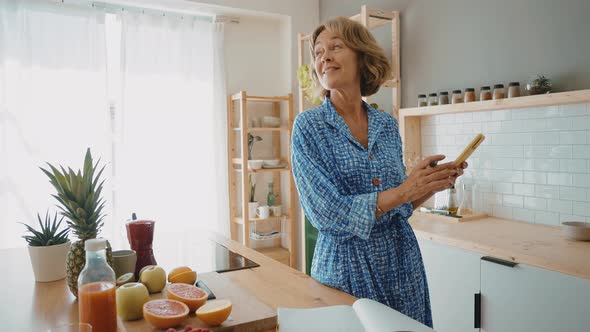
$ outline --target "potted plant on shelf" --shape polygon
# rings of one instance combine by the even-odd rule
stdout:
[[[318,105],[322,103],[322,101],[316,94],[316,86],[313,80],[312,81],[310,70],[311,70],[309,65],[306,64],[299,67],[297,71],[297,78],[300,84],[304,94],[305,99],[314,105]]]
[[[57,211],[52,220],[47,210],[44,222],[38,213],[37,216],[40,228],[37,230],[29,225],[22,223],[32,235],[26,235],[22,237],[28,242],[28,250],[36,282],[49,282],[59,280],[66,277],[66,256],[71,244],[68,237],[69,229],[66,228],[59,230],[64,217],[58,220]]]
[[[98,162],[94,165],[90,149],[87,150],[82,171],[75,172],[69,167],[67,172],[64,167],[60,167],[61,171],[47,162],[50,170],[40,168],[49,178],[57,193],[54,197],[59,202],[58,206],[66,220],[69,227],[79,240],[73,243],[68,252],[66,261],[67,281],[70,291],[77,297],[78,276],[85,264],[85,252],[84,245],[86,240],[96,238],[103,225],[104,214],[103,210],[105,202],[101,195],[104,182],[99,179],[105,167],[104,165],[97,173]],[[107,262],[113,267],[112,249],[110,245],[107,241]]]
[[[250,186],[249,195],[249,201],[248,205],[249,211],[249,218],[251,219],[256,217],[256,211],[259,205],[259,204],[255,199],[256,184],[252,182],[252,175],[249,175],[249,188]]]

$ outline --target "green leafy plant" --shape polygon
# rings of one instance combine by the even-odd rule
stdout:
[[[255,198],[256,184],[252,182],[252,175],[249,175],[249,185],[250,189],[249,202],[255,202]]]
[[[319,97],[314,95],[314,92],[316,88],[316,85],[312,79],[310,71],[310,66],[306,64],[299,67],[297,71],[297,78],[300,84],[304,94],[305,99],[311,103],[315,105],[319,105],[323,101]]]
[[[531,80],[527,85],[527,89],[531,95],[544,94],[551,92],[552,87],[552,83],[550,79],[547,78],[543,75],[538,75],[536,79]]]
[[[36,247],[56,245],[66,243],[69,241],[68,237],[69,229],[65,228],[58,232],[59,229],[64,217],[63,216],[58,220],[58,216],[57,211],[52,219],[49,214],[48,210],[45,215],[45,219],[43,222],[39,214],[36,215],[40,226],[39,230],[34,229],[32,226],[22,223],[32,235],[28,235],[22,236],[30,246]]]

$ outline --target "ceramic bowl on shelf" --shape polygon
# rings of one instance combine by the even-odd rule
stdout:
[[[280,164],[280,160],[278,159],[273,159],[271,160],[263,160],[263,166],[268,166],[275,167],[279,165]]]
[[[248,160],[248,168],[253,170],[257,170],[262,168],[263,164],[263,160]]]
[[[573,240],[584,241],[590,241],[590,223],[585,222],[573,221],[562,222],[561,229],[563,235],[569,239]]]
[[[268,116],[264,116],[262,119],[262,127],[268,127],[275,128],[280,127],[281,123],[281,119],[278,117]]]

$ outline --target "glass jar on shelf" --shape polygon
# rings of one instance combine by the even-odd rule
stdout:
[[[492,95],[491,91],[490,86],[482,86],[480,89],[480,101],[490,100],[492,99]]]
[[[465,91],[464,97],[464,101],[465,103],[470,102],[474,102],[476,99],[475,93],[475,89],[473,88],[466,88]]]
[[[511,82],[509,83],[508,92],[508,98],[512,98],[521,96],[521,91],[519,82]]]
[[[505,95],[504,92],[504,85],[502,84],[496,84],[495,86],[494,84],[493,97],[494,100],[499,99],[503,99]]]
[[[453,90],[451,99],[451,103],[454,104],[462,103],[463,101],[462,91],[460,90]]]
[[[418,97],[418,107],[424,107],[428,105],[427,100],[427,96],[424,94],[419,94]]]
[[[428,106],[434,106],[438,105],[438,102],[437,93],[430,93],[429,95],[428,102]]]
[[[448,92],[446,91],[442,91],[444,92],[440,92],[439,97],[439,105],[444,105],[449,104],[449,99]]]

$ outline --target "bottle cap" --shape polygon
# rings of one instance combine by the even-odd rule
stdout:
[[[90,239],[85,241],[85,250],[88,251],[95,251],[102,250],[106,249],[106,239],[102,238],[97,238],[99,239]]]

